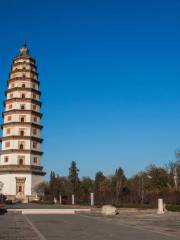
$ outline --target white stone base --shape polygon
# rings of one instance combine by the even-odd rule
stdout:
[[[77,212],[89,212],[92,210],[90,209],[8,209],[8,212],[21,212],[23,214],[27,214],[25,215],[30,214],[75,214]]]
[[[35,195],[34,188],[37,185],[42,182],[43,182],[43,176],[23,173],[16,174],[12,173],[13,174],[9,173],[5,174],[0,174],[0,182],[2,182],[4,184],[1,193],[7,196],[11,196],[10,199],[14,198],[14,197],[18,199],[20,197],[24,199],[25,198],[29,196]],[[18,196],[18,194],[16,192],[16,178],[25,178],[24,191],[24,196]]]

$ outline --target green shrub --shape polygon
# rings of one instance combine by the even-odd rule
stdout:
[[[167,205],[166,208],[168,211],[179,212],[180,212],[180,205]]]

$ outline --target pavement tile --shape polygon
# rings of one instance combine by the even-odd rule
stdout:
[[[26,221],[23,215],[19,214],[8,213],[4,215],[0,215],[0,240],[40,240],[32,230],[28,223]]]

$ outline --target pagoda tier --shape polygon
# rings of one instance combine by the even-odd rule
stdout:
[[[42,113],[31,110],[26,110],[12,109],[14,110],[9,110],[2,113],[2,115],[3,119],[5,115],[6,116],[12,113],[13,115],[13,113],[16,114],[14,113],[18,114],[22,113],[23,114],[27,114],[25,113],[30,114],[35,116],[39,116],[41,118],[42,117]]]
[[[1,140],[2,144],[2,148],[0,158],[0,179],[4,184],[3,193],[8,196],[14,196],[19,197],[32,196],[34,192],[34,188],[38,183],[42,182],[42,177],[45,173],[41,164],[41,156],[43,153],[41,150],[41,144],[43,140],[41,137],[41,132],[42,126],[40,123],[42,117],[42,113],[40,111],[42,104],[40,100],[41,93],[39,90],[40,81],[39,83],[37,68],[35,60],[29,55],[29,50],[25,44],[20,50],[20,54],[14,58],[9,75],[9,79],[7,83],[8,88],[5,92],[4,106],[5,110],[2,115],[3,117],[3,123],[1,126],[3,132]],[[19,180],[23,177],[23,181]]]
[[[13,78],[12,78],[7,81],[7,85],[8,85],[17,81],[22,80],[20,81],[25,81],[24,78],[25,77],[15,77]],[[28,80],[29,83],[33,83],[38,84],[39,87],[40,83],[38,80],[30,78],[26,78],[26,82]]]

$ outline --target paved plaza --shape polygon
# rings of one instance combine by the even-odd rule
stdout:
[[[136,212],[123,212],[116,216],[106,217],[96,213],[90,214],[85,213],[72,215],[23,215],[19,213],[9,213],[0,216],[0,239],[5,240],[38,240],[36,239],[45,240],[57,239],[74,240],[108,240],[110,239],[117,240],[175,240],[180,239],[180,213],[168,213],[165,215],[158,215],[154,213]]]
[[[21,214],[17,214],[7,213],[9,214],[1,215],[0,218],[0,240],[39,240],[39,238],[37,235],[31,228],[25,217]]]

